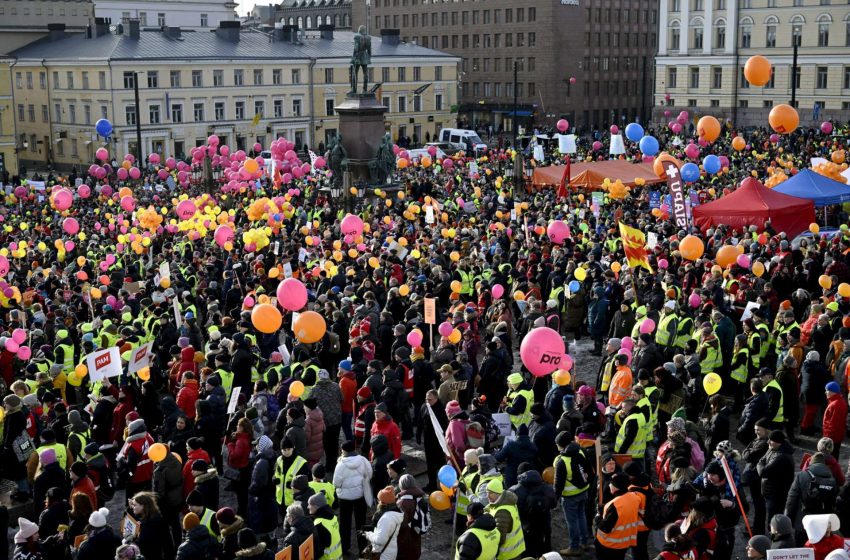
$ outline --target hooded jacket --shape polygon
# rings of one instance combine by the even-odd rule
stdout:
[[[188,531],[184,541],[178,546],[176,557],[177,560],[206,560],[214,557],[218,547],[218,541],[211,535],[206,526],[200,524]]]
[[[307,457],[307,438],[305,429],[306,425],[306,419],[300,414],[298,418],[290,419],[286,425],[285,430],[284,437],[288,438],[292,441],[294,448],[294,454],[303,457]]]
[[[530,470],[518,475],[518,483],[509,489],[517,496],[517,505],[523,530],[526,535],[537,535],[550,527],[551,519],[551,510],[557,505],[558,501],[552,486],[544,482],[539,472],[535,470]]]
[[[403,515],[396,507],[391,505],[392,509],[388,509],[382,512],[376,526],[374,531],[369,531],[364,534],[372,546],[373,554],[380,554],[379,560],[396,560],[398,549],[398,536],[403,520]]]
[[[793,458],[793,447],[786,440],[776,449],[769,449],[759,461],[757,467],[758,474],[761,478],[761,487],[763,495],[776,498],[786,495],[794,480],[795,465]]]
[[[398,425],[393,421],[391,417],[387,416],[380,422],[376,419],[372,426],[371,433],[372,438],[378,435],[384,435],[388,445],[394,459],[399,459],[401,452],[401,437]],[[374,448],[372,449],[373,457],[375,454]]]
[[[495,513],[494,517],[498,529],[503,536],[510,534],[513,529],[513,519],[508,511],[501,509]],[[516,495],[509,490],[505,490],[499,497],[497,501],[489,504],[488,509],[499,506],[508,505],[517,505],[518,499]]]
[[[341,500],[356,500],[364,496],[365,483],[369,483],[373,475],[372,467],[368,460],[364,457],[360,455],[346,455],[341,457],[333,473],[333,483],[336,490],[337,497]],[[371,499],[371,495],[367,499],[367,503]]]
[[[183,502],[183,484],[182,469],[179,460],[170,453],[167,453],[165,459],[155,464],[153,475],[153,491],[157,494],[159,501],[159,507],[167,511],[175,512],[179,510]]]
[[[503,470],[504,482],[505,486],[512,486],[517,483],[517,471],[520,464],[524,462],[529,462],[533,464],[537,464],[538,450],[535,444],[527,434],[523,434],[522,427],[519,436],[514,440],[507,443],[494,455],[497,461],[506,464]]]
[[[476,535],[470,531],[466,531],[459,538],[456,545],[457,555],[460,560],[478,560],[482,551],[482,546]],[[470,529],[478,529],[486,531],[491,531],[497,528],[495,519],[488,513],[484,513],[469,526]]]
[[[837,497],[838,484],[833,476],[831,471],[827,465],[823,463],[810,463],[807,469],[800,472],[795,475],[793,483],[788,494],[785,506],[785,515],[789,517],[795,523],[800,522],[803,515],[807,513],[825,513],[820,511],[810,512],[803,511],[807,500],[811,495],[813,485],[830,485],[836,489],[835,497]]]
[[[220,533],[221,539],[220,548],[221,554],[219,560],[234,560],[239,549],[238,542],[238,532],[246,526],[244,519],[237,515],[233,524],[225,526],[220,525]]]
[[[194,420],[196,415],[196,411],[195,404],[199,397],[199,385],[197,379],[184,379],[182,385],[182,386],[177,395],[177,404],[178,406],[188,418]]]
[[[311,466],[319,462],[324,454],[324,448],[323,441],[325,429],[325,423],[322,409],[318,407],[312,410],[304,409],[307,415],[305,425],[306,447],[306,453],[305,457]]]
[[[248,504],[248,525],[258,535],[269,533],[277,526],[277,508],[275,500],[275,489],[273,481],[275,458],[275,452],[271,446],[259,453],[251,474],[251,478],[248,490],[249,499]]]

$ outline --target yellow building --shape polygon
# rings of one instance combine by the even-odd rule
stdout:
[[[793,41],[798,42],[796,100],[803,126],[815,125],[827,119],[845,121],[850,117],[850,3],[825,0],[660,0],[659,43],[655,75],[655,116],[663,118],[663,111],[668,110],[675,116],[682,108],[697,114],[709,114],[730,119],[738,126],[766,126],[767,115],[774,104],[789,103],[792,96]],[[750,86],[743,77],[743,67],[749,57],[757,54],[764,55],[772,62],[775,71],[772,81],[765,87]]]
[[[12,80],[14,111],[18,137],[26,139],[28,148],[18,155],[30,168],[88,166],[103,141],[95,132],[95,122],[103,117],[111,121],[115,130],[109,139],[113,154],[137,153],[137,119],[141,126],[142,152],[181,157],[214,133],[234,149],[248,149],[257,141],[265,146],[282,135],[302,146],[319,149],[339,127],[333,108],[342,102],[349,87],[348,66],[353,48],[353,33],[325,29],[307,36],[289,28],[275,29],[273,34],[240,30],[238,22],[224,22],[214,31],[181,31],[178,27],[148,32],[132,22],[114,33],[106,26],[96,26],[91,38],[58,35],[14,51],[7,63]],[[450,107],[457,102],[457,57],[420,47],[372,37],[372,74],[375,94],[389,105],[386,122],[394,137],[416,135],[421,142],[452,122]]]
[[[17,143],[15,131],[15,109],[12,99],[12,89],[8,69],[0,67],[0,181],[2,181],[4,169],[10,177],[16,175],[18,170],[17,159],[17,151],[19,147]],[[0,65],[5,63],[0,57]]]

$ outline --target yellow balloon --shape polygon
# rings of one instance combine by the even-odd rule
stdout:
[[[703,380],[703,386],[707,395],[711,396],[718,392],[722,385],[722,379],[717,373],[711,372],[706,375]]]
[[[587,275],[586,269],[582,268],[577,268],[574,273],[576,280],[580,281],[580,282],[585,280]]]
[[[846,298],[850,298],[850,284],[846,283],[840,283],[837,290],[840,296]]]
[[[404,284],[399,287],[399,294],[404,297],[408,296],[410,292],[410,289],[408,285]]]

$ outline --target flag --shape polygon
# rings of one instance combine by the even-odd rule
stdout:
[[[559,188],[557,192],[557,196],[558,200],[568,197],[567,188],[566,188],[569,183],[571,179],[571,158],[567,155],[564,171]]]
[[[646,240],[644,233],[637,229],[628,226],[619,221],[619,229],[624,250],[629,266],[633,268],[643,267],[652,272],[652,269],[649,263],[647,250],[645,246]]]
[[[252,120],[252,126],[257,126],[259,123],[261,118],[261,114],[260,113],[256,113]]]
[[[310,160],[311,170],[311,174],[314,170],[315,162],[318,158],[318,155],[314,152],[313,151],[308,149],[308,152]]]

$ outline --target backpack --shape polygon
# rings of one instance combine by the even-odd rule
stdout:
[[[429,503],[425,498],[421,497],[415,498],[411,496],[404,496],[400,499],[410,499],[415,501],[414,513],[409,526],[419,535],[427,534],[431,527],[432,523]]]
[[[810,471],[806,471],[811,480],[809,486],[809,490],[803,501],[803,508],[804,514],[815,514],[832,513],[835,508],[835,504],[839,488],[834,478],[820,478],[813,475]]]
[[[276,395],[269,393],[267,395],[267,417],[269,421],[274,422],[277,418],[279,414],[280,410],[280,406],[278,398]]]
[[[468,444],[468,448],[474,448],[484,447],[486,440],[486,435],[483,428],[480,423],[472,421],[466,425],[466,436]]]
[[[341,351],[340,339],[338,334],[330,330],[327,332],[328,336],[328,344],[327,351],[332,354],[337,354]]]
[[[644,523],[649,529],[654,530],[663,529],[668,523],[672,508],[672,504],[663,498],[664,497],[652,488],[645,493],[647,502],[645,508]]]
[[[501,436],[501,434],[498,426],[491,416],[483,414],[472,414],[471,419],[483,427],[485,444],[484,445],[485,449],[488,448],[496,442]]]

